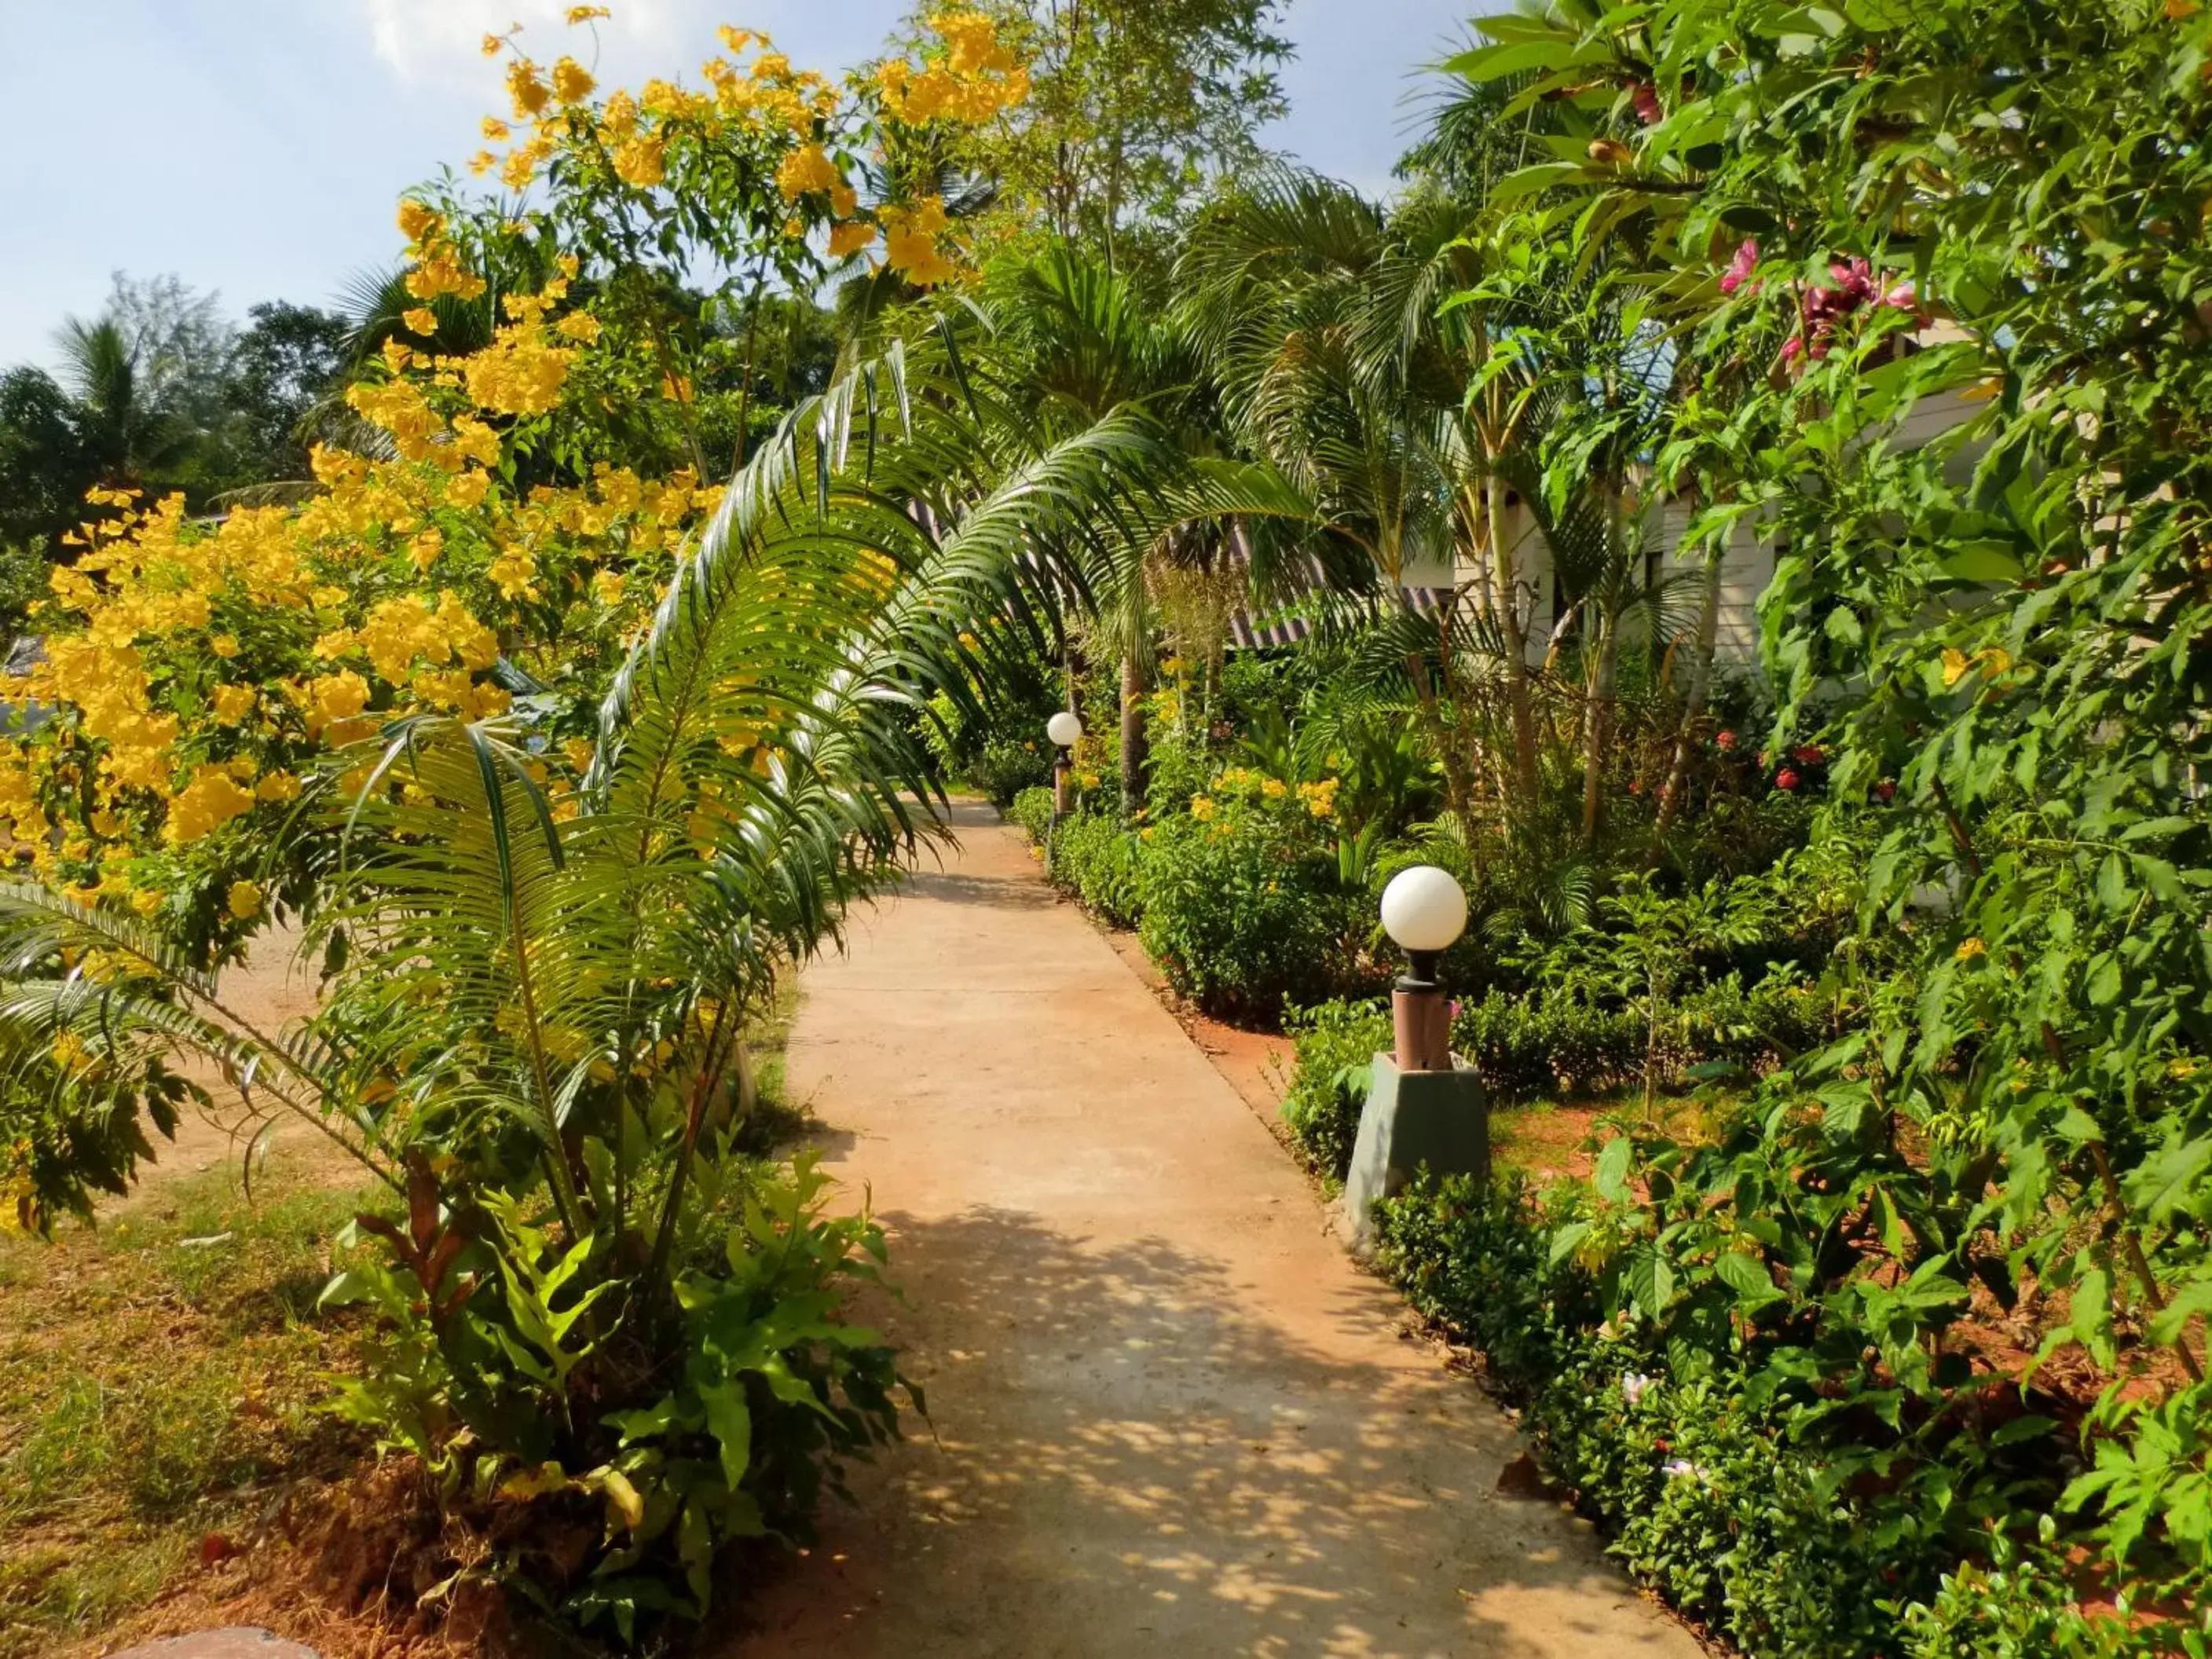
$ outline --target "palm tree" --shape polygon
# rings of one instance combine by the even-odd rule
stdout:
[[[1455,596],[1433,625],[1370,610],[1445,770],[1452,809],[1471,820],[1488,757],[1456,722],[1476,705],[1502,699],[1512,722],[1511,799],[1534,796],[1537,745],[1524,629],[1528,599],[1513,541],[1503,533],[1506,491],[1531,472],[1514,360],[1465,311],[1440,321],[1443,299],[1480,277],[1466,235],[1474,215],[1445,199],[1426,197],[1395,221],[1346,186],[1307,173],[1282,169],[1255,179],[1217,206],[1191,235],[1176,270],[1182,319],[1215,376],[1231,429],[1316,502],[1321,545],[1353,548],[1368,565],[1364,590],[1395,590],[1415,568],[1471,550],[1488,573],[1486,582]]]
[[[1187,422],[1194,368],[1154,307],[1145,307],[1128,280],[1061,243],[1033,258],[1004,264],[995,269],[986,298],[997,326],[992,356],[1041,421],[1049,425],[1088,422],[1120,406],[1141,404],[1189,450],[1199,449]],[[1182,538],[1168,538],[1151,548],[1119,544],[1120,558],[1085,574],[1098,641],[1119,662],[1121,790],[1123,815],[1133,814],[1143,796],[1144,727],[1140,705],[1157,621],[1146,576],[1148,564],[1173,556]]]
[[[917,726],[938,693],[976,713],[1023,656],[1014,637],[1117,552],[1237,501],[1188,468],[1144,411],[1123,406],[1047,429],[970,368],[981,327],[949,313],[796,410],[747,465],[603,699],[591,764],[571,788],[548,783],[526,721],[401,718],[363,749],[333,757],[278,857],[313,875],[308,943],[338,966],[322,1009],[297,1030],[270,1031],[238,1015],[214,979],[133,919],[32,885],[0,889],[0,1090],[66,1051],[93,1077],[136,1075],[182,1054],[214,1060],[257,1112],[293,1114],[330,1136],[407,1202],[407,1225],[378,1224],[395,1257],[379,1297],[416,1358],[356,1386],[353,1407],[432,1461],[452,1443],[422,1425],[459,1413],[483,1453],[561,1467],[617,1498],[648,1466],[700,1518],[657,1535],[705,1581],[702,1543],[752,1525],[744,1389],[712,1395],[699,1422],[656,1419],[672,1449],[644,1455],[608,1425],[608,1412],[653,1404],[687,1369],[686,1307],[736,1272],[723,1149],[739,1091],[744,1023],[785,972],[836,939],[849,906],[901,876],[945,823],[928,806],[939,787]],[[839,1435],[860,1434],[882,1389],[859,1382]],[[750,1364],[772,1407],[788,1377],[768,1349]],[[702,1486],[697,1443],[720,1438],[723,1485]],[[107,963],[98,981],[64,963]]]
[[[57,333],[64,385],[74,401],[73,416],[84,459],[104,483],[134,483],[176,459],[198,434],[179,414],[160,406],[146,386],[137,349],[117,319],[106,317],[89,322],[71,317]]]
[[[1481,204],[1426,189],[1387,215],[1340,184],[1292,171],[1256,179],[1217,207],[1190,238],[1177,272],[1184,317],[1218,380],[1231,428],[1316,501],[1323,536],[1359,550],[1378,583],[1393,588],[1425,563],[1472,570],[1431,621],[1371,606],[1354,617],[1370,635],[1370,667],[1396,684],[1444,769],[1450,806],[1470,830],[1485,799],[1524,839],[1539,822],[1538,803],[1563,766],[1546,753],[1555,727],[1540,707],[1569,626],[1581,641],[1580,740],[1586,843],[1596,836],[1598,769],[1608,751],[1620,645],[1655,604],[1642,556],[1644,518],[1632,482],[1648,458],[1658,411],[1654,364],[1668,361],[1640,312],[1597,275],[1540,260],[1525,241],[1494,231]],[[1563,624],[1547,647],[1534,629],[1538,582],[1526,562],[1524,534],[1547,555]]]

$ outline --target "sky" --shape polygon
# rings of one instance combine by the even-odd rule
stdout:
[[[354,272],[389,264],[398,252],[392,208],[400,191],[480,148],[477,121],[505,104],[496,64],[478,53],[482,33],[521,21],[526,45],[548,61],[574,39],[558,22],[568,0],[0,0],[0,364],[52,362],[52,336],[64,315],[96,313],[118,269],[140,277],[173,272],[237,317],[264,299],[330,305]],[[1474,0],[1290,0],[1282,28],[1298,46],[1283,76],[1292,113],[1264,136],[1270,146],[1375,193],[1385,189],[1413,116],[1413,71],[1462,37]],[[612,86],[676,71],[694,81],[724,21],[767,30],[797,64],[834,72],[873,55],[908,0],[615,0],[616,18],[600,27],[599,79]]]

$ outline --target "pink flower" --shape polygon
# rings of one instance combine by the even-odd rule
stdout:
[[[1664,118],[1664,112],[1653,86],[1647,82],[1639,84],[1634,88],[1633,101],[1638,118],[1647,126],[1658,125]]]
[[[1845,309],[1854,308],[1874,295],[1875,289],[1870,264],[1865,258],[1854,256],[1844,263],[1831,264],[1830,273],[1836,284],[1836,290],[1848,298],[1849,303]]]
[[[1750,277],[1756,266],[1760,253],[1756,240],[1746,239],[1740,246],[1718,285],[1723,295],[1734,295]]]
[[[1802,337],[1793,334],[1784,343],[1781,353],[1782,362],[1786,365],[1794,363],[1804,350],[1804,342]]]
[[[1885,307],[1904,311],[1917,309],[1917,302],[1916,285],[1912,281],[1908,280],[1894,285],[1881,296],[1881,303]]]

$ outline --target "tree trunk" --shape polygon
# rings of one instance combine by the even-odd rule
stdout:
[[[1588,680],[1588,703],[1584,723],[1585,755],[1582,833],[1585,847],[1594,848],[1601,825],[1603,769],[1607,750],[1611,739],[1619,645],[1619,619],[1601,613],[1597,619],[1596,657]]]
[[[1145,801],[1142,773],[1146,751],[1142,702],[1145,669],[1139,651],[1133,646],[1125,652],[1121,671],[1120,745],[1121,812],[1125,820],[1131,819]]]
[[[1727,543],[1719,540],[1709,551],[1705,572],[1698,635],[1672,761],[1659,798],[1655,836],[1663,838],[1678,811],[1700,719],[1708,696],[1716,651],[1722,577]]]
[[[1504,676],[1515,746],[1515,781],[1523,811],[1535,804],[1539,784],[1537,747],[1532,687],[1526,654],[1526,635],[1517,609],[1517,572],[1511,549],[1506,544],[1504,483],[1493,475],[1483,483],[1497,620],[1505,647]]]

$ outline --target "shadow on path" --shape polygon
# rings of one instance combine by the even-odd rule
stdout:
[[[890,1213],[894,1270],[910,1301],[870,1310],[908,1350],[933,1419],[854,1481],[860,1510],[832,1518],[826,1573],[809,1561],[763,1594],[748,1654],[1204,1655],[1551,1655],[1682,1651],[1679,1630],[1653,1622],[1648,1644],[1621,1640],[1621,1604],[1635,1599],[1554,1510],[1498,1497],[1497,1472],[1518,1447],[1509,1427],[1469,1389],[1419,1361],[1403,1369],[1335,1357],[1288,1335],[1243,1302],[1224,1264],[1152,1237],[1097,1249],[1019,1212],[980,1206],[957,1217],[928,1221]],[[1346,1338],[1371,1343],[1381,1299],[1353,1289],[1332,1313]]]

